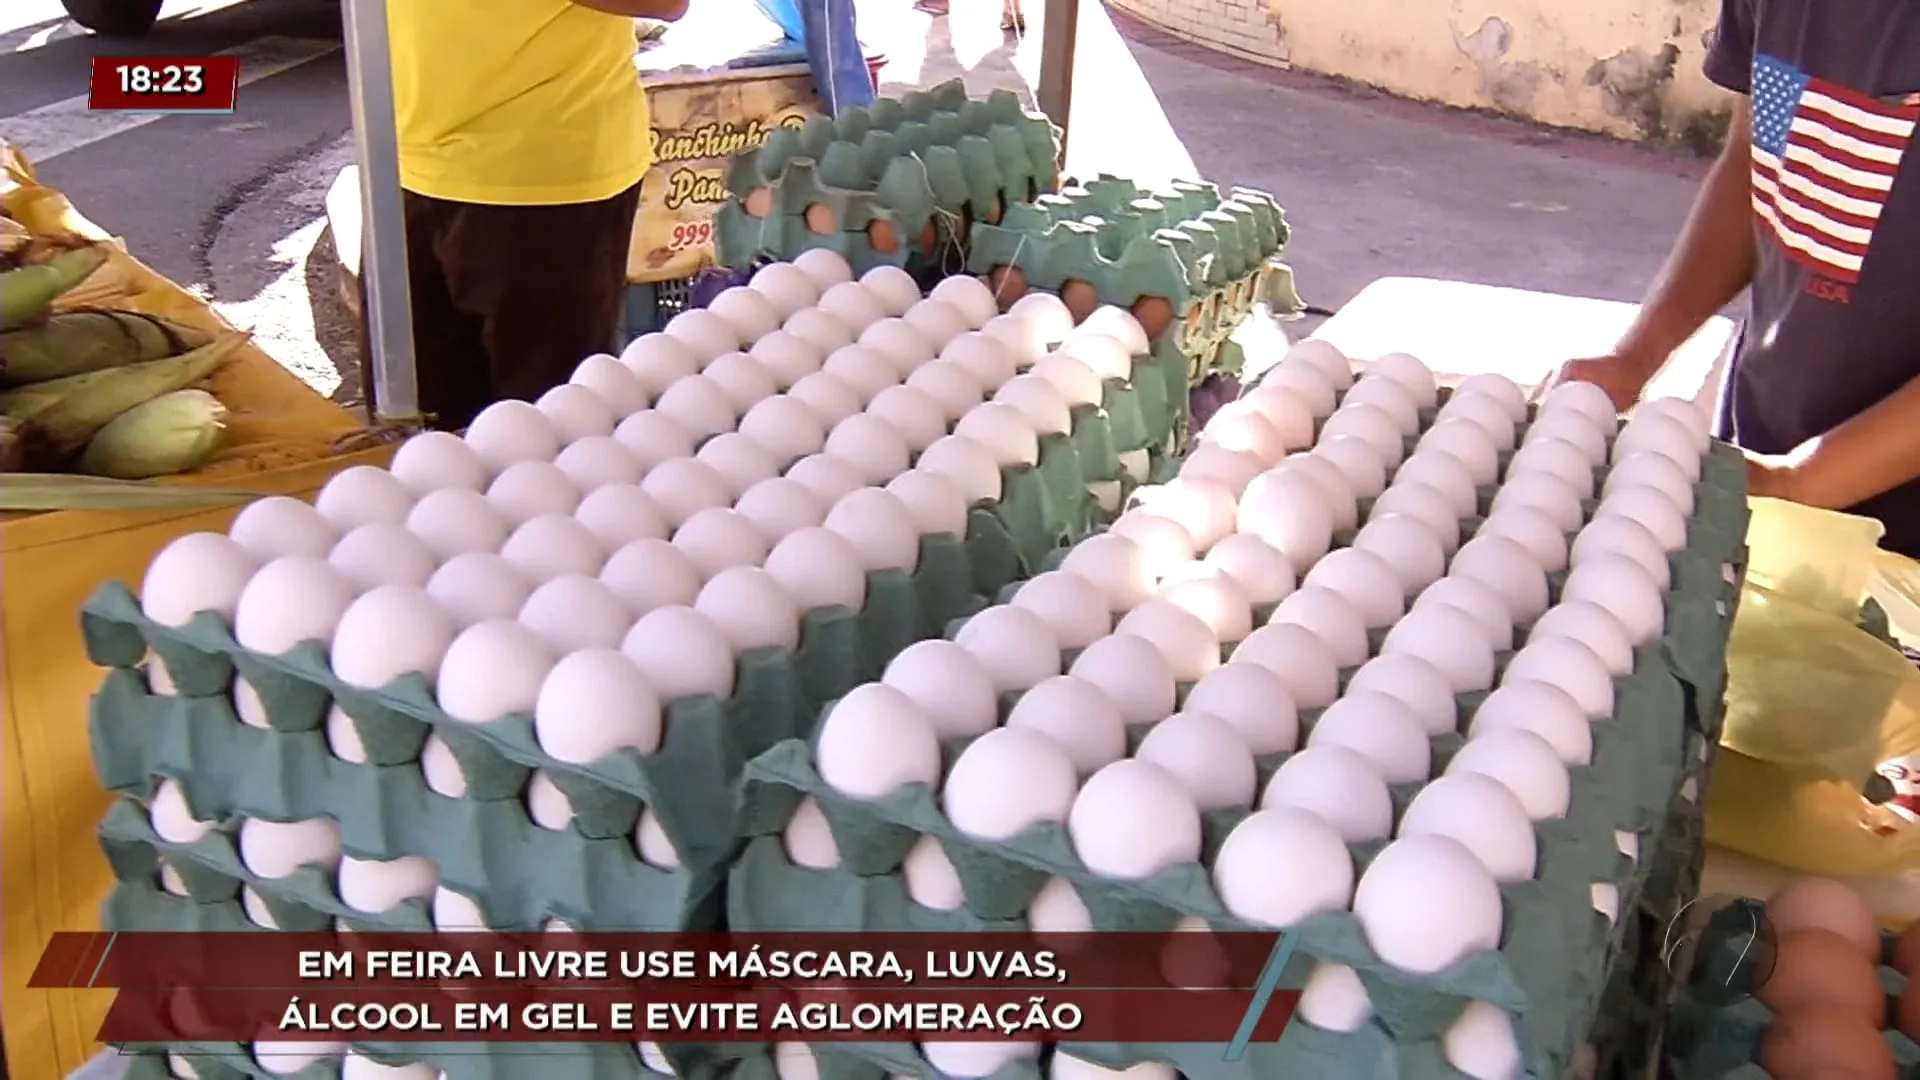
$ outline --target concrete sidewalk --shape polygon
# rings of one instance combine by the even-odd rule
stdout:
[[[1336,310],[1370,282],[1385,276],[1424,276],[1623,301],[1636,301],[1675,237],[1707,163],[1698,159],[1427,106],[1230,58],[1178,41],[1091,2],[1082,5],[1067,166],[1072,174],[1107,172],[1144,181],[1194,177],[1270,191],[1287,210],[1296,232],[1289,256],[1305,298],[1314,306]],[[906,8],[907,0],[873,0],[861,8],[862,35],[889,54],[882,92],[895,93],[961,75],[975,94],[1006,87],[1031,97],[1039,59],[1039,5],[1030,1],[1030,29],[1022,40],[1000,33],[995,0],[955,0],[952,16],[935,18]]]

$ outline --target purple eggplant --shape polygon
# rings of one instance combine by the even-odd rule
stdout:
[[[753,273],[748,270],[734,270],[723,268],[712,268],[696,274],[689,288],[689,307],[705,308],[722,292],[731,287],[748,284]]]

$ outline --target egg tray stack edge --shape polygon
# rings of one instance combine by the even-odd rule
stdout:
[[[1533,1077],[1560,1077],[1592,1028],[1604,994],[1639,958],[1626,939],[1691,897],[1699,849],[1698,810],[1679,793],[1716,738],[1725,645],[1744,557],[1744,466],[1738,454],[1718,445],[1705,464],[1689,550],[1675,554],[1667,637],[1640,650],[1634,674],[1617,682],[1614,722],[1595,725],[1594,764],[1576,771],[1573,816],[1542,826],[1541,872],[1535,881],[1505,888],[1509,922],[1503,950],[1470,958],[1431,980],[1412,979],[1379,965],[1349,913],[1322,915],[1302,927],[1301,955],[1347,964],[1362,972],[1378,1016],[1361,1034],[1336,1036],[1296,1024],[1279,1044],[1251,1048],[1241,1063],[1223,1063],[1218,1046],[1074,1045],[1075,1054],[1118,1068],[1145,1060],[1169,1061],[1193,1080],[1249,1080],[1266,1075],[1366,1075],[1411,1080],[1457,1076],[1440,1061],[1436,1038],[1467,1000],[1487,1000],[1524,1016]],[[1055,874],[1073,881],[1097,929],[1166,930],[1182,916],[1197,916],[1220,930],[1239,926],[1220,906],[1200,865],[1178,866],[1142,883],[1096,879],[1079,864],[1061,827],[1044,825],[1001,845],[964,838],[943,819],[934,792],[916,785],[873,804],[848,801],[819,780],[804,742],[774,748],[749,765],[744,789],[748,832],[758,834],[734,869],[728,900],[730,925],[741,930],[1015,929],[1039,884]],[[910,903],[896,870],[920,835],[936,836],[961,877],[966,903],[959,912],[939,913]],[[834,835],[842,866],[825,872],[788,863],[778,836],[804,796],[817,799]],[[938,1078],[910,1045],[865,1043],[848,1049],[891,1073]],[[1620,891],[1622,918],[1611,926],[1591,908],[1589,883],[1611,880]],[[1644,857],[1631,866],[1613,842],[1615,828],[1637,833]],[[1208,851],[1243,814],[1208,814]],[[1436,739],[1436,772],[1460,741],[1457,735]],[[1469,716],[1481,695],[1463,695],[1460,714]],[[1284,755],[1260,761],[1263,781]],[[1018,1062],[1006,1068],[1025,1078],[1035,1066]],[[1363,865],[1378,844],[1355,851]],[[1402,807],[1415,789],[1395,791]],[[1300,986],[1305,959],[1289,984]]]
[[[1678,973],[1687,981],[1672,1011],[1667,1036],[1663,1076],[1675,1080],[1777,1080],[1756,1062],[1762,1037],[1775,1015],[1750,994],[1753,965],[1742,962],[1761,902],[1749,899],[1734,902],[1714,913],[1701,934],[1690,970]],[[1895,1029],[1883,1033],[1904,1080],[1920,1077],[1920,1044]],[[1897,935],[1883,930],[1880,981],[1888,996],[1888,1015],[1893,1016],[1893,1003],[1909,982],[1890,963]],[[1732,1002],[1726,983],[1728,972],[1738,972],[1731,987],[1742,994]],[[1702,984],[1710,985],[1710,991],[1701,993]]]

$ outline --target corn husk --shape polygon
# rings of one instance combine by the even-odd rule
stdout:
[[[0,473],[0,512],[195,510],[243,504],[263,497],[262,493],[240,489],[159,485],[138,481],[127,481],[67,474],[31,473]]]

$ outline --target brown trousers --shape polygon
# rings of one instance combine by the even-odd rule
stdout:
[[[567,380],[582,358],[613,347],[624,303],[629,243],[639,201],[638,184],[618,195],[595,203],[537,206],[479,205],[442,200],[404,192],[404,216],[420,410],[441,430],[462,430],[485,406],[502,399],[532,400]],[[366,395],[371,402],[374,387],[368,379]]]

